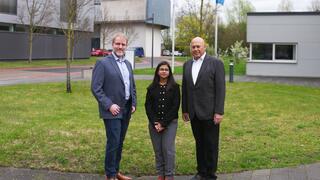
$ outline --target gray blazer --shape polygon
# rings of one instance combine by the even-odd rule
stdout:
[[[113,56],[114,55],[110,55],[102,59],[97,61],[93,70],[92,75],[91,90],[99,105],[100,118],[105,119],[109,119],[122,118],[123,115],[121,110],[117,116],[113,116],[109,110],[112,104],[116,104],[120,106],[121,109],[124,109],[126,104],[125,95],[125,88],[124,81],[122,77],[121,73],[116,61]],[[134,80],[133,75],[132,67],[130,63],[126,59],[125,62],[129,71],[130,77],[130,97],[129,102],[131,105],[136,107],[136,89]]]
[[[183,67],[182,95],[182,113],[189,113],[190,120],[194,118],[195,114],[197,115],[198,119],[203,120],[207,120],[212,119],[215,113],[223,115],[224,113],[225,87],[225,76],[223,62],[217,59],[210,56],[206,55],[198,75],[197,80],[195,86],[192,79],[192,59],[186,62]]]

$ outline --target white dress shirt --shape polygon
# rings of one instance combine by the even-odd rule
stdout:
[[[205,56],[206,55],[206,51],[198,60],[193,59],[192,68],[192,77],[194,85],[196,84],[197,78],[201,67]]]

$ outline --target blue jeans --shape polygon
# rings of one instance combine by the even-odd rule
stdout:
[[[119,169],[121,158],[123,143],[128,128],[129,122],[129,114],[127,114],[131,112],[128,109],[125,111],[129,111],[129,112],[126,112],[122,113],[124,114],[123,118],[119,119],[104,119],[104,122],[106,133],[107,138],[105,156],[105,172],[107,177],[112,177],[116,176],[117,172],[119,172]]]

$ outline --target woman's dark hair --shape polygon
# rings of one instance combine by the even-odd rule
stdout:
[[[169,69],[169,75],[168,77],[166,90],[168,91],[169,90],[177,84],[174,79],[172,72],[171,67],[168,62],[164,61],[163,61],[161,62],[157,65],[157,66],[156,70],[155,70],[153,82],[149,85],[148,89],[151,89],[157,87],[159,85],[160,77],[158,73],[160,69],[160,68],[162,65],[166,65]]]

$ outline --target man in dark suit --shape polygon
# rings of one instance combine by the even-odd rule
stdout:
[[[183,67],[182,96],[182,103],[183,121],[191,121],[191,125],[196,144],[197,174],[191,179],[196,180],[213,180],[217,179],[216,173],[217,169],[219,136],[219,125],[223,118],[224,111],[225,89],[225,79],[223,62],[206,54],[206,49],[204,39],[197,37],[191,41],[190,48],[193,59],[186,62]]]
[[[125,58],[125,51],[128,41],[127,37],[121,33],[117,33],[112,40],[112,44],[113,50],[112,54],[101,60],[97,61],[92,74],[92,80],[91,89],[93,94],[98,102],[100,116],[104,121],[107,138],[105,156],[105,166],[106,180],[113,180],[117,179],[122,180],[130,180],[131,178],[123,175],[119,171],[121,157],[123,144],[131,115],[131,113],[135,112],[136,102],[136,91],[131,64]]]

